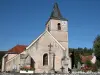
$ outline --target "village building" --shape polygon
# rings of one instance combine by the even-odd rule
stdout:
[[[88,61],[89,61],[93,64],[97,63],[96,62],[96,57],[93,52],[92,55],[89,55],[85,56],[87,55],[83,56],[85,55],[80,55],[82,65],[83,64],[84,64]]]
[[[35,73],[40,73],[47,72],[45,73],[52,72],[63,72],[68,73],[68,69],[71,69],[71,59],[69,55],[68,42],[68,20],[64,18],[61,14],[57,3],[55,3],[50,17],[46,23],[46,28],[42,34],[35,40],[31,42],[31,44],[26,47],[25,45],[24,48],[20,48],[15,46],[16,50],[11,49],[6,55],[5,53],[5,55],[2,59],[2,71],[11,71],[16,70],[17,72],[21,71],[19,70],[25,67],[29,67],[34,69]],[[13,53],[14,52],[16,53]]]
[[[85,56],[81,55],[81,61],[84,65],[87,61],[91,61],[93,57],[92,56],[92,55]]]
[[[96,70],[96,64],[95,66],[96,62],[96,57],[93,52],[92,55],[86,55],[88,56],[80,55],[81,60],[81,64],[77,66],[81,67],[80,68],[80,70],[86,71],[90,70],[91,71]]]
[[[20,55],[21,52],[22,54],[27,46],[23,45],[16,45],[16,46],[7,51],[5,55],[3,56],[2,61],[2,71],[8,71],[6,72],[11,71],[15,69],[15,65],[18,66],[19,66],[20,62],[19,58],[20,60],[20,58],[17,57]],[[16,59],[18,59],[17,61],[16,63]],[[11,65],[12,65],[12,66],[11,67]]]

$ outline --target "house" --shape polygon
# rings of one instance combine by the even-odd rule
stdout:
[[[96,64],[95,66],[96,62],[96,55],[95,57],[94,52],[92,55],[84,56],[81,55],[81,61],[82,65],[81,69],[84,71],[91,71],[89,70],[94,71],[96,70]]]
[[[86,63],[86,61],[91,61],[92,64],[95,64],[96,62],[96,55],[95,57],[94,53],[91,55],[85,56],[81,55],[81,61],[82,63]]]
[[[10,64],[13,65],[15,65],[15,61],[14,59],[12,63],[14,64],[12,64],[8,62],[12,61],[12,59],[16,58],[16,56],[23,52],[27,46],[23,45],[16,45],[16,46],[7,51],[5,55],[3,56],[2,61],[2,71],[11,71],[8,69],[13,69],[13,66],[11,67],[9,67]]]
[[[55,3],[52,11],[50,17],[46,23],[46,27],[43,33],[37,38],[28,45],[25,49],[21,49],[21,52],[20,50],[16,51],[14,50],[10,50],[8,53],[12,52],[12,51],[16,54],[12,55],[10,55],[10,59],[5,60],[5,58],[10,54],[6,54],[3,58],[2,72],[3,71],[10,71],[17,70],[15,71],[19,72],[21,68],[28,67],[32,67],[34,69],[35,73],[40,73],[47,72],[45,73],[52,72],[63,72],[68,73],[68,68],[71,69],[71,58],[69,57],[68,40],[68,20],[62,16],[58,7],[58,5],[59,4]]]

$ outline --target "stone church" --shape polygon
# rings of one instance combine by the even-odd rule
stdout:
[[[2,71],[13,71],[15,68],[18,73],[21,69],[22,68],[26,66],[28,67],[32,67],[34,69],[35,73],[40,73],[47,72],[45,73],[52,72],[63,72],[68,73],[68,68],[71,69],[71,59],[69,55],[68,42],[68,20],[62,16],[58,7],[58,5],[59,4],[55,3],[52,11],[50,17],[46,23],[46,27],[44,31],[36,40],[32,41],[30,45],[29,45],[23,49],[23,51],[19,53],[7,53],[2,59]],[[7,58],[10,57],[9,59]]]

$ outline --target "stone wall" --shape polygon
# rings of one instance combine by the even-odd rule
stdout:
[[[85,73],[80,73],[76,72],[78,73],[71,73],[73,74],[65,73],[56,73],[58,74],[51,73],[53,74],[49,73],[38,73],[30,74],[26,74],[14,73],[0,73],[0,75],[100,75],[100,72],[93,72],[87,73],[89,72]]]

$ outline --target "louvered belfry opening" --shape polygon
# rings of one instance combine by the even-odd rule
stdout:
[[[58,30],[61,30],[61,25],[62,24],[58,23]]]

